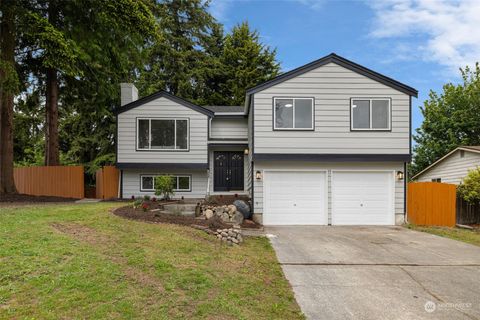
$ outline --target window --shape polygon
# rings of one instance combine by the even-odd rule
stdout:
[[[441,183],[441,178],[435,178],[430,181],[435,182]]]
[[[137,119],[137,148],[141,150],[162,150],[167,151],[184,150],[188,150],[188,119],[159,119],[154,118],[150,119]]]
[[[174,178],[174,191],[180,192],[187,192],[191,191],[191,175],[172,175]],[[155,191],[155,177],[160,175],[141,175],[141,188],[140,186],[141,191]]]
[[[274,130],[314,130],[314,102],[313,98],[274,98]]]
[[[351,130],[390,130],[391,107],[390,99],[380,98],[375,98],[371,99],[367,98],[360,98],[356,99],[351,99]]]

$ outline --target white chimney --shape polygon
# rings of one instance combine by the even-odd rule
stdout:
[[[136,100],[138,100],[138,91],[134,84],[132,83],[122,83],[120,84],[121,90],[121,106],[125,105],[132,102]]]

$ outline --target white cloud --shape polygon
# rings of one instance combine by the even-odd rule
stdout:
[[[318,10],[322,9],[325,3],[325,0],[293,0],[303,5],[308,7],[313,10]]]
[[[228,12],[230,8],[233,3],[231,0],[211,0],[209,4],[209,11],[211,15],[221,22],[225,22],[228,21]]]
[[[384,1],[367,2],[375,12],[374,26],[371,36],[375,38],[393,38],[398,40],[397,45],[411,48],[413,57],[419,57],[426,61],[432,61],[443,65],[453,72],[458,73],[458,68],[473,64],[480,59],[480,0],[472,0],[456,1],[450,0],[392,0]],[[404,51],[400,54],[404,56],[406,52]]]

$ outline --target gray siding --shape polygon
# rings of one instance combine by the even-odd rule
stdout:
[[[154,196],[154,192],[148,192],[140,191],[140,176],[143,175],[179,174],[186,175],[191,175],[191,184],[192,190],[189,192],[176,192],[173,198],[179,198],[183,196],[186,198],[203,198],[206,196],[207,180],[208,175],[206,170],[199,171],[197,170],[165,170],[161,171],[149,170],[123,170],[123,198],[131,198],[131,196],[140,197],[146,195]]]
[[[248,133],[247,118],[214,118],[211,120],[210,135],[210,139],[227,139],[248,140]]]
[[[359,163],[355,162],[343,163],[330,163],[284,162],[257,162],[253,165],[255,166],[254,170],[280,169],[285,170],[315,169],[320,170],[327,170],[328,174],[327,178],[328,182],[328,211],[329,223],[331,223],[331,173],[335,170],[383,170],[402,171],[404,170],[403,163]],[[395,210],[396,220],[400,222],[404,214],[404,181],[395,180]],[[263,214],[263,180],[254,180],[254,214]]]
[[[409,154],[409,96],[385,85],[333,63],[330,63],[254,94],[255,124],[254,133],[255,153],[283,153],[370,154]],[[350,132],[350,99],[358,97],[387,97],[392,99],[392,132]],[[273,97],[315,97],[315,131],[273,131]]]
[[[117,161],[121,163],[127,163],[131,162],[135,163],[207,163],[207,144],[208,118],[207,116],[170,100],[166,98],[162,97],[122,113],[118,114],[118,157]],[[189,134],[189,151],[136,151],[136,119],[137,117],[189,118],[190,133]]]
[[[480,166],[480,153],[477,153],[468,151],[464,151],[464,157],[460,158],[460,151],[458,150],[424,173],[417,178],[416,181],[423,182],[430,182],[432,179],[441,178],[441,182],[446,183],[459,184],[467,174],[469,170],[475,169]]]

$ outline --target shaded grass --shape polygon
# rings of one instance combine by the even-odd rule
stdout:
[[[444,237],[464,242],[479,246],[480,246],[480,232],[477,230],[471,230],[459,228],[442,227],[424,226],[419,226],[410,224],[406,227],[413,230],[425,232]]]
[[[227,247],[201,231],[176,225],[154,224],[126,220],[110,213],[109,209],[119,204],[105,203],[11,208],[2,208],[0,214],[0,318],[38,318],[47,319],[70,318],[108,318],[183,319],[187,318],[210,319],[302,319],[303,317],[267,239],[263,238],[248,238],[241,247]]]

